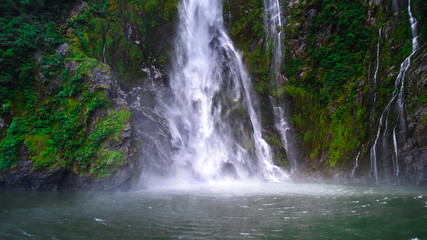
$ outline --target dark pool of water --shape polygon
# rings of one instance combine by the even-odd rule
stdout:
[[[243,182],[187,186],[182,188],[162,188],[154,190],[115,193],[75,192],[0,192],[0,239],[427,239],[427,189],[420,188],[374,187],[364,187],[311,184],[269,183]]]

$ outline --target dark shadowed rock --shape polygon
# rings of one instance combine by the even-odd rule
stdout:
[[[127,93],[126,97],[126,101],[132,114],[130,125],[134,134],[134,138],[140,143],[141,150],[140,161],[144,163],[144,171],[161,175],[167,172],[168,166],[172,165],[170,154],[172,147],[170,139],[169,126],[159,101],[159,95],[160,91],[154,91],[147,88],[138,87]]]
[[[325,39],[327,37],[331,35],[332,31],[332,25],[329,25],[327,28],[320,33],[318,35],[316,38],[316,43],[318,44],[322,43]]]
[[[93,93],[97,90],[102,90],[104,91],[111,97],[112,92],[111,92],[114,87],[114,82],[109,71],[104,69],[96,68],[91,73],[88,80],[90,84],[88,88],[89,92]]]
[[[408,137],[400,155],[400,159],[403,164],[403,180],[411,184],[420,185],[420,184],[427,185],[427,123],[426,119],[427,113],[427,106],[415,98],[413,101],[409,101],[408,108],[414,109],[414,114],[408,114],[408,123],[410,123],[408,127]],[[420,51],[414,55],[414,59],[408,74],[408,93],[409,97],[414,96],[422,96],[423,92],[427,86],[427,67],[425,63],[427,59],[427,52]]]
[[[4,128],[6,126],[5,121],[4,119],[0,117],[0,129]]]
[[[56,55],[57,53],[58,55],[63,57],[67,57],[68,53],[68,47],[69,47],[68,43],[64,43],[60,45],[55,51]]]
[[[50,170],[46,171],[38,170],[34,169],[34,165],[28,159],[28,153],[25,147],[21,147],[20,152],[22,157],[10,171],[3,177],[1,185],[3,189],[30,190],[41,190],[52,191],[57,190],[60,182],[65,171],[64,169],[58,166]]]
[[[84,10],[89,7],[88,3],[84,1],[76,1],[76,3],[70,12],[70,17],[74,17],[78,15]]]
[[[221,169],[221,173],[222,177],[227,177],[236,179],[237,178],[238,178],[237,172],[235,166],[230,162],[226,162],[222,164]]]

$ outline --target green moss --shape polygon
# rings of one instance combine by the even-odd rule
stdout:
[[[49,169],[54,167],[59,164],[59,158],[57,149],[53,146],[52,141],[52,136],[45,134],[38,135],[33,135],[26,137],[25,144],[28,149],[30,153],[30,159],[34,164],[35,168],[40,169]]]
[[[393,22],[394,24],[394,28],[393,28],[391,36],[392,44],[395,45],[405,42],[409,39],[411,38],[411,29],[408,22],[409,17],[407,12],[406,10],[402,10],[398,15],[397,19]]]
[[[305,35],[307,30],[300,27],[306,19],[305,13],[312,9],[318,10],[308,30],[308,34],[305,40],[306,48],[305,55],[296,58],[288,52],[292,48],[298,48],[299,46],[286,46],[285,61],[282,72],[289,80],[285,90],[294,100],[297,113],[292,116],[292,122],[299,136],[298,140],[302,143],[302,147],[309,164],[315,168],[326,168],[335,169],[345,164],[353,149],[366,139],[366,125],[364,125],[368,118],[365,109],[361,109],[356,99],[363,94],[363,89],[358,89],[359,84],[367,78],[370,60],[369,54],[372,40],[373,30],[366,18],[368,9],[364,2],[356,1],[342,1],[332,0],[322,1],[315,0],[311,1],[303,1],[295,5],[287,12],[290,16],[288,23],[285,28],[288,37],[298,39],[300,35]],[[328,155],[323,167],[318,165],[320,154],[324,157],[326,152]],[[286,44],[293,44],[290,40]]]
[[[95,86],[91,78],[95,69],[100,69],[109,73],[109,67],[98,61],[106,59],[119,76],[138,79],[141,74],[140,67],[142,63],[158,58],[158,62],[163,64],[168,62],[164,44],[157,39],[171,33],[162,27],[170,29],[177,16],[177,0],[140,0],[132,1],[103,0],[92,2],[78,15],[67,20],[70,4],[60,1],[49,4],[44,1],[27,2],[31,7],[23,7],[24,2],[6,3],[0,6],[2,14],[0,21],[1,32],[0,53],[0,115],[5,116],[10,126],[8,130],[0,132],[0,172],[5,172],[17,162],[21,146],[28,148],[29,158],[37,169],[50,169],[57,166],[75,170],[78,174],[87,174],[95,178],[99,178],[107,176],[123,163],[125,153],[114,149],[103,150],[113,143],[121,144],[120,135],[130,118],[130,112],[125,109],[118,111],[112,110],[112,105],[106,94],[107,87]],[[69,43],[68,55],[66,59],[54,53],[57,46],[64,41]],[[33,53],[38,49],[42,55],[41,61],[33,59]],[[132,35],[128,35],[130,25],[132,29]],[[44,75],[39,78],[38,71]],[[14,118],[10,115],[12,110]]]
[[[416,18],[418,22],[419,30],[420,37],[419,40],[424,43],[427,41],[427,18],[425,17],[427,14],[427,2],[422,0],[413,0],[412,3],[412,8],[413,14]]]
[[[362,142],[367,142],[371,136],[369,121],[369,99],[370,89],[369,82],[373,75],[374,57],[378,40],[373,37],[378,30],[374,30],[366,18],[368,9],[366,5],[359,1],[318,1],[314,0],[293,7],[288,13],[291,19],[285,29],[289,36],[297,37],[298,34],[304,34],[295,19],[304,19],[299,12],[306,12],[311,9],[315,9],[319,12],[313,19],[306,41],[307,46],[305,56],[295,57],[287,53],[282,71],[289,80],[286,90],[294,99],[297,113],[292,117],[292,121],[300,137],[298,139],[303,145],[303,149],[311,166],[315,168],[329,168],[331,173],[345,165],[356,149],[360,148]],[[376,16],[380,27],[388,20],[394,27],[391,32],[391,36],[384,34],[384,26],[381,41],[379,80],[378,78],[376,109],[383,109],[393,91],[395,78],[399,70],[400,63],[411,53],[412,45],[407,13],[403,10],[397,16],[384,14],[387,9],[381,5],[371,9]],[[317,165],[321,152],[323,157],[328,154],[323,166]],[[378,118],[378,113],[374,113],[374,117]]]
[[[98,157],[97,161],[92,162],[90,173],[90,175],[97,179],[108,176],[113,172],[121,165],[124,158],[124,153],[120,151],[116,151],[108,150],[107,151],[103,151]]]
[[[22,143],[21,139],[14,137],[10,137],[12,138],[7,137],[7,138],[2,140],[0,144],[0,153],[1,151],[0,160],[0,176],[5,172],[7,172],[10,168],[18,159],[18,157],[19,149]]]
[[[18,159],[19,149],[21,147],[24,136],[28,133],[29,129],[29,124],[25,118],[19,117],[13,118],[13,120],[9,128],[8,128],[6,137],[0,142],[0,175],[9,170]]]
[[[126,109],[121,111],[112,111],[109,115],[98,122],[95,126],[93,131],[76,152],[74,156],[78,164],[74,166],[74,169],[78,169],[82,173],[88,172],[92,177],[97,178],[104,177],[112,173],[117,167],[121,165],[124,155],[121,151],[103,150],[102,146],[107,142],[111,140],[120,141],[119,137],[129,120],[130,116],[130,112]]]
[[[250,152],[251,151],[254,149],[254,146],[252,138],[248,139],[246,139],[243,144],[244,144],[244,148],[248,151]]]
[[[269,94],[272,90],[268,76],[271,60],[271,46],[266,46],[264,42],[263,16],[263,1],[259,0],[244,1],[240,0],[230,0],[229,3],[224,5],[226,12],[231,12],[232,19],[231,24],[229,27],[231,36],[235,41],[239,49],[243,51],[244,60],[247,64],[248,68],[252,75],[255,90],[263,94]]]
[[[91,93],[88,86],[92,84],[90,77],[95,69],[101,69],[108,72],[107,67],[93,59],[85,57],[77,47],[71,45],[69,57],[65,60],[54,54],[43,57],[38,66],[47,76],[47,80],[40,83],[39,88],[45,88],[49,82],[54,80],[59,85],[48,92],[40,92],[30,86],[19,97],[25,105],[16,109],[22,117],[14,118],[6,136],[0,142],[0,171],[5,173],[17,160],[20,146],[24,143],[29,153],[29,157],[36,169],[47,170],[57,166],[67,169],[72,169],[81,174],[88,174],[95,178],[104,177],[114,171],[124,158],[124,152],[112,151],[103,153],[102,149],[103,145],[110,141],[121,142],[120,135],[130,118],[130,112],[125,109],[121,111],[110,110],[111,104],[105,93],[105,87],[96,87]],[[95,111],[110,113],[106,117],[98,120],[91,133],[88,129],[89,120]],[[65,62],[72,62],[77,65],[74,72],[60,67]]]
[[[166,27],[170,25],[176,19],[177,11],[177,0],[137,0],[128,2],[108,0],[98,2],[89,2],[90,6],[78,16],[74,18],[70,25],[74,28],[73,38],[76,44],[89,56],[103,61],[104,57],[116,74],[125,79],[138,79],[143,75],[139,66],[144,62],[150,61],[162,54],[165,56],[165,51],[158,38],[169,33],[164,33]]]
[[[275,136],[270,136],[268,139],[270,143],[274,143],[273,144],[280,148],[283,148],[281,141]]]
[[[125,127],[130,117],[130,113],[127,109],[120,111],[112,111],[108,116],[104,118],[96,124],[93,133],[89,137],[89,141],[96,145],[103,142],[107,137],[111,136],[117,141],[119,141],[119,136]]]
[[[290,169],[290,165],[288,159],[281,153],[279,153],[277,157],[277,163],[278,165],[283,167],[287,169]]]

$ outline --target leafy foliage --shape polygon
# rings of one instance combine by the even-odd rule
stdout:
[[[113,110],[105,88],[101,86],[92,86],[93,71],[100,70],[109,74],[109,68],[96,60],[88,57],[82,52],[82,47],[91,45],[89,41],[83,42],[67,39],[62,36],[72,37],[73,30],[67,26],[83,24],[82,19],[66,20],[72,1],[39,1],[1,1],[0,36],[0,115],[5,117],[10,128],[0,134],[0,174],[5,172],[14,165],[23,145],[28,149],[29,155],[36,169],[48,169],[58,166],[97,178],[107,176],[123,163],[124,153],[119,151],[103,151],[103,145],[110,141],[122,142],[119,137],[130,117],[130,112],[125,109],[119,111]],[[104,5],[100,3],[93,4],[89,10],[98,16],[105,12],[110,1],[106,1]],[[67,59],[53,52],[63,42],[70,42]],[[96,121],[95,126],[90,127],[91,122]],[[96,111],[99,118],[93,119]]]
[[[322,1],[322,10],[317,17],[314,18],[311,26],[309,38],[312,48],[309,49],[308,54],[313,56],[313,67],[317,79],[314,83],[322,88],[321,93],[321,101],[326,104],[332,100],[336,99],[337,91],[340,93],[342,85],[353,80],[357,76],[363,76],[365,69],[363,63],[369,57],[366,53],[368,52],[372,33],[366,25],[366,9],[361,1],[350,1]],[[327,35],[320,46],[316,46],[316,39],[319,40],[319,35],[327,33],[329,29],[331,35]]]
[[[427,18],[424,16],[427,16],[427,2],[422,0],[413,0],[412,3],[412,10],[414,15],[418,21],[419,32],[420,36],[420,40],[425,43],[427,40]]]
[[[302,144],[308,160],[306,164],[316,170],[330,169],[330,173],[346,164],[347,159],[352,158],[357,153],[355,149],[362,149],[362,143],[369,142],[373,135],[370,129],[369,119],[374,90],[376,93],[376,104],[375,109],[383,109],[388,102],[390,95],[394,88],[394,81],[398,72],[400,64],[410,53],[412,48],[410,28],[408,18],[407,9],[403,9],[396,15],[388,13],[387,3],[374,4],[369,6],[364,1],[348,0],[341,1],[331,0],[314,0],[310,1],[299,1],[287,12],[290,16],[285,32],[290,40],[286,43],[295,49],[295,39],[301,45],[301,35],[305,45],[303,54],[287,51],[283,72],[289,80],[286,89],[289,94],[293,96],[297,113],[293,115],[292,121],[300,136],[299,140]],[[379,78],[375,90],[371,84],[376,60],[376,44],[380,42],[380,68],[378,74]],[[424,11],[422,1],[414,0],[412,9],[416,16],[421,17],[420,13]],[[376,32],[382,27],[382,36],[379,40]],[[374,112],[372,117],[377,118],[379,113]],[[422,27],[420,23],[420,33],[423,34]],[[309,15],[303,14],[312,11]],[[371,15],[371,19],[366,18]]]
[[[54,49],[63,39],[60,33],[62,27],[57,24],[65,19],[71,1],[64,0],[48,1],[43,0],[33,1],[10,1],[2,0],[0,3],[0,88],[1,93],[0,98],[0,116],[8,113],[12,104],[12,100],[18,92],[33,84],[34,78],[34,72],[31,64],[33,53],[37,50],[50,51]]]
[[[360,83],[367,77],[367,66],[370,62],[369,54],[371,46],[373,31],[366,19],[368,8],[362,1],[348,0],[341,1],[333,0],[325,0],[323,1],[311,1],[297,4],[290,12],[292,18],[305,22],[305,17],[301,13],[313,9],[317,9],[317,14],[313,15],[312,22],[308,30],[306,53],[304,58],[295,58],[288,54],[286,56],[285,65],[282,71],[290,81],[286,87],[288,93],[292,95],[295,101],[298,113],[293,116],[292,120],[300,135],[300,140],[305,146],[309,153],[309,158],[314,161],[322,155],[328,157],[323,167],[334,167],[343,165],[352,153],[366,138],[366,129],[367,115],[366,108],[361,106],[355,97],[362,94],[367,90],[359,88]],[[305,29],[301,29],[300,24],[291,21],[284,31],[296,38]]]
[[[252,74],[255,88],[258,92],[266,95],[270,93],[271,90],[268,78],[268,74],[271,58],[271,47],[266,50],[263,40],[264,40],[263,17],[263,0],[252,0],[248,2],[240,0],[232,0],[230,3],[225,5],[225,11],[230,12],[233,19],[230,26],[229,25],[231,35],[236,42],[238,46],[243,52],[244,59],[247,63],[249,70]]]
[[[18,157],[19,149],[22,143],[23,137],[21,136],[29,131],[28,123],[26,119],[20,118],[15,118],[8,130],[6,138],[0,142],[0,171],[9,169],[16,161]]]
[[[167,28],[171,28],[177,14],[177,0],[138,0],[132,1],[104,0],[95,2],[89,2],[90,6],[86,9],[78,16],[69,21],[74,30],[71,34],[74,42],[77,45],[89,56],[104,61],[109,64],[112,68],[121,78],[130,79],[140,78],[143,73],[140,66],[145,62],[154,61],[165,62],[166,55],[167,51],[165,46],[157,40],[170,38]]]

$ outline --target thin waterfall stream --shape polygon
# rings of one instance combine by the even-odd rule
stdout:
[[[281,70],[282,64],[283,40],[283,30],[282,9],[279,0],[264,0],[264,22],[267,38],[267,47],[271,42],[272,46],[272,62],[270,68],[270,79],[271,85],[276,87],[277,92],[279,93],[282,82]],[[278,104],[282,99],[276,97],[270,96],[274,117],[275,127],[279,134],[281,142],[286,151],[288,160],[291,168],[291,172],[295,172],[297,169],[297,162],[296,158],[292,127],[289,118],[289,114],[285,112],[285,109]]]
[[[380,54],[380,46],[382,34],[382,29],[380,26],[378,33],[378,40],[376,48],[376,63],[375,70],[373,78],[373,87],[374,95],[373,104],[371,112],[370,119],[371,127],[374,123],[374,115],[377,101],[378,77],[379,68]]]
[[[400,70],[395,82],[395,88],[392,93],[392,97],[381,114],[378,126],[377,134],[373,145],[371,149],[371,171],[374,175],[375,183],[378,184],[379,182],[377,162],[378,162],[378,152],[377,146],[382,129],[384,127],[382,142],[382,150],[381,154],[383,162],[388,161],[388,140],[390,135],[389,130],[389,121],[390,111],[394,105],[397,109],[398,124],[393,128],[393,147],[394,153],[393,170],[395,178],[399,176],[399,139],[402,144],[406,139],[407,124],[405,113],[404,91],[405,87],[405,76],[411,64],[411,59],[412,57],[418,49],[418,41],[417,20],[413,17],[411,9],[411,1],[409,0],[407,8],[412,35],[412,53],[401,63]],[[399,134],[396,136],[396,126],[399,129]]]
[[[350,179],[353,179],[357,168],[358,168],[359,164],[359,160],[361,153],[361,151],[359,151],[355,159],[355,163],[351,172]]]

